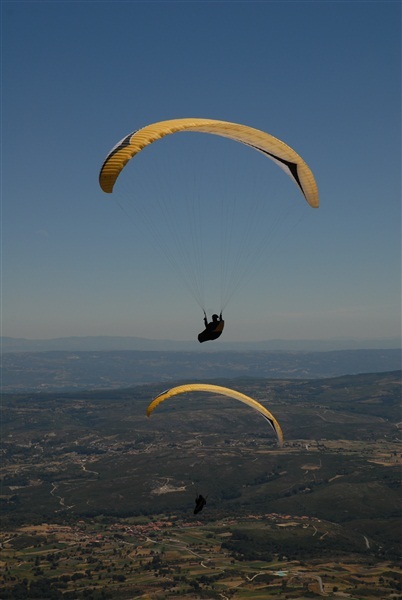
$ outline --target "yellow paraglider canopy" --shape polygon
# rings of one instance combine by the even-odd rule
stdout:
[[[182,118],[157,122],[131,133],[121,140],[110,152],[105,160],[100,172],[99,180],[102,190],[107,193],[112,193],[116,180],[127,162],[147,146],[160,139],[170,134],[188,131],[212,134],[228,138],[251,147],[267,156],[283,169],[299,187],[309,205],[314,208],[319,207],[319,199],[317,186],[313,175],[310,169],[304,161],[295,151],[282,141],[263,131],[244,125],[219,120],[196,118]]]
[[[282,446],[283,442],[283,435],[282,430],[278,422],[271,412],[258,402],[250,397],[240,392],[226,387],[210,384],[200,384],[195,383],[191,384],[186,384],[174,387],[158,395],[148,406],[146,412],[148,418],[157,406],[167,399],[180,394],[192,392],[209,392],[224,395],[238,400],[246,404],[261,414],[269,423],[276,434],[279,445]]]

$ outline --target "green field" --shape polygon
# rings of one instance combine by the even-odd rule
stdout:
[[[379,560],[365,545],[365,541],[334,524],[311,518],[288,518],[282,514],[263,515],[217,520],[183,520],[176,515],[120,520],[100,519],[80,521],[71,526],[48,524],[24,527],[2,534],[3,599],[39,597],[48,598],[172,598],[178,595],[184,598],[262,598],[266,597],[309,598],[321,595],[352,598],[398,598],[402,573],[397,561]],[[337,540],[332,559],[320,553],[331,554],[327,539]],[[299,559],[290,555],[300,553]],[[310,557],[313,550],[317,558]],[[39,589],[43,595],[35,596]]]

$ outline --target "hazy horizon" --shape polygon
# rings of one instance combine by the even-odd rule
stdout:
[[[17,338],[2,336],[0,340],[0,346],[2,353],[13,352],[73,351],[152,351],[197,353],[248,352],[317,352],[361,350],[395,350],[400,351],[402,347],[400,337],[372,339],[336,338],[323,340],[315,339],[273,339],[269,340],[228,342],[222,339],[217,343],[199,344],[197,340],[176,340],[147,338],[132,336],[76,336],[53,338]]]

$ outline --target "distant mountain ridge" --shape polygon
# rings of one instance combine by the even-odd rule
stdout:
[[[173,382],[210,381],[217,379],[252,378],[285,379],[302,379],[325,378],[353,374],[397,371],[401,369],[401,349],[374,349],[311,351],[261,351],[244,350],[212,351],[170,351],[152,350],[66,350],[3,352],[0,368],[0,375],[3,393],[33,391],[68,391],[106,389],[115,389],[158,382],[165,386]]]
[[[16,352],[82,351],[122,351],[126,350],[145,351],[201,351],[205,352],[238,351],[322,351],[372,349],[401,349],[401,341],[399,337],[379,339],[351,339],[305,340],[284,340],[280,339],[252,342],[226,342],[220,340],[212,344],[200,346],[196,340],[187,340],[179,341],[175,340],[151,339],[132,336],[76,336],[47,339],[32,339],[8,337],[0,337],[1,350],[3,353]]]

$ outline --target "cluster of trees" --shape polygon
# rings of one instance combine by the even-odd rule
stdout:
[[[67,584],[60,581],[55,582],[54,580],[47,578],[42,578],[29,582],[25,579],[15,585],[8,587],[3,587],[1,594],[2,600],[75,600],[79,599],[92,600],[109,600],[113,595],[105,589],[97,590],[67,591],[64,589]]]

